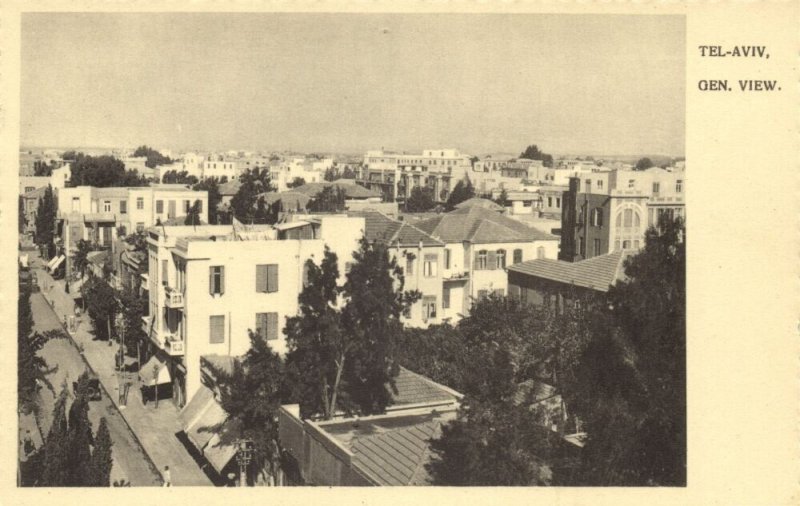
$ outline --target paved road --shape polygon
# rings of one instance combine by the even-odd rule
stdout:
[[[96,432],[101,417],[106,417],[113,443],[112,452],[113,456],[112,481],[123,478],[130,482],[132,486],[161,486],[161,475],[152,467],[145,454],[112,402],[104,393],[101,401],[90,402],[89,418]],[[72,382],[87,369],[80,354],[68,339],[50,340],[39,353],[51,367],[57,366],[56,370],[48,376],[55,389],[59,393],[62,385],[66,384],[71,386]],[[31,297],[31,303],[35,330],[40,331],[62,328],[60,320],[41,293],[34,293]],[[42,431],[46,435],[51,423],[53,406],[56,397],[46,387],[40,394],[42,410],[40,421]]]

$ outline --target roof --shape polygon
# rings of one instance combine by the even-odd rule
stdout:
[[[94,264],[98,266],[103,266],[110,258],[111,253],[110,250],[103,250],[101,251],[95,251],[87,253],[87,258],[88,262]]]
[[[604,292],[608,291],[609,287],[618,281],[625,279],[623,265],[626,254],[622,251],[617,251],[612,253],[577,262],[571,262],[548,259],[536,259],[514,264],[508,267],[509,272],[516,272],[527,275]]]
[[[264,198],[266,204],[271,205],[279,201],[281,202],[281,207],[285,210],[305,209],[311,198],[308,194],[296,191],[290,190],[289,191],[279,192],[269,192],[261,194]]]
[[[395,379],[395,385],[397,392],[392,394],[392,397],[394,405],[422,404],[458,400],[461,395],[425,377],[411,371],[401,366],[398,375]]]
[[[446,243],[460,242],[467,241],[473,243],[507,243],[541,241],[558,241],[557,237],[532,228],[518,221],[480,206],[469,206],[425,220],[417,222],[416,226],[423,231]]]
[[[47,188],[46,186],[44,187],[40,187],[28,192],[23,195],[23,198],[28,199],[38,199],[43,197],[46,192]]]
[[[436,239],[416,226],[393,219],[378,211],[367,210],[361,211],[348,212],[348,216],[364,217],[365,221],[365,235],[368,241],[381,241],[391,244],[398,244],[401,246],[417,246],[421,243],[425,246],[444,246],[444,243]]]
[[[232,196],[236,194],[241,184],[239,180],[232,180],[222,184],[218,186],[219,191],[222,196]]]
[[[363,199],[367,198],[382,197],[380,191],[368,189],[359,185],[346,182],[337,182],[314,182],[305,184],[294,188],[295,191],[308,195],[310,197],[315,197],[327,187],[336,187],[342,189],[345,194],[345,198]]]
[[[474,197],[464,201],[454,206],[458,209],[474,206],[479,206],[490,210],[497,211],[504,211],[504,208],[496,203],[490,200],[478,197]]]

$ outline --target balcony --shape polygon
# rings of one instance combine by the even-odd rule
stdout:
[[[145,334],[149,336],[150,334],[152,321],[152,317],[150,316],[142,316],[142,330]]]
[[[447,276],[443,276],[443,281],[447,282],[464,281],[469,279],[469,274],[468,270],[463,272],[455,272]]]
[[[184,341],[179,338],[173,334],[167,334],[168,337],[165,340],[163,349],[171,356],[184,356]]]
[[[165,289],[165,307],[173,309],[183,309],[184,305],[184,301],[183,294],[172,287],[166,286]]]

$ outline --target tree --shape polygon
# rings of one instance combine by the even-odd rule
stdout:
[[[416,291],[404,291],[404,275],[394,256],[390,256],[387,245],[382,242],[369,243],[363,236],[358,250],[353,253],[354,262],[348,274],[342,290],[346,303],[342,311],[342,327],[354,344],[350,349],[348,359],[343,370],[346,395],[342,406],[347,412],[356,411],[363,415],[382,413],[391,401],[391,393],[394,388],[394,379],[399,369],[394,356],[396,344],[403,331],[401,318],[421,295]]]
[[[237,192],[231,200],[230,204],[233,212],[233,216],[241,222],[246,224],[261,223],[268,223],[269,213],[262,211],[266,207],[260,195],[273,190],[269,171],[265,168],[256,167],[256,168],[246,170],[240,177],[240,186]],[[262,212],[258,213],[259,199]]]
[[[581,480],[594,485],[637,485],[682,486],[686,484],[686,346],[685,323],[685,230],[681,219],[662,223],[660,231],[652,228],[646,232],[644,250],[627,260],[624,268],[629,281],[619,283],[609,291],[609,305],[605,315],[609,322],[596,336],[581,357],[575,406],[589,436],[584,447]]]
[[[412,189],[410,197],[406,200],[405,204],[406,212],[424,212],[433,209],[436,205],[434,198],[433,189],[429,187],[421,187],[417,186]]]
[[[238,439],[245,438],[254,442],[254,453],[252,462],[248,469],[248,481],[255,481],[260,477],[269,483],[274,480],[281,465],[282,455],[278,441],[278,411],[282,402],[283,389],[284,365],[279,355],[272,350],[265,339],[251,331],[249,334],[251,346],[241,362],[236,359],[231,373],[211,367],[220,387],[222,408],[228,413],[228,422],[220,427],[215,427],[207,429],[219,433],[222,444],[234,444]]]
[[[553,157],[549,154],[547,154],[539,150],[538,146],[534,144],[535,145],[530,145],[520,154],[519,158],[527,159],[532,160],[540,160],[545,167],[552,167],[553,163]]]
[[[24,200],[22,196],[18,196],[18,233],[22,234],[25,232],[25,228],[27,224],[27,219],[25,215]]]
[[[508,197],[508,193],[504,187],[501,191],[501,192],[495,201],[495,203],[496,203],[502,207],[510,207],[511,203]]]
[[[201,216],[201,210],[202,202],[199,200],[195,200],[191,207],[189,209],[186,216],[184,221],[184,225],[197,225],[202,223]]]
[[[51,425],[42,450],[44,453],[42,474],[40,484],[42,486],[56,487],[68,485],[70,481],[69,462],[69,450],[68,427],[66,413],[66,404],[68,397],[68,390],[65,383],[55,403]]]
[[[185,170],[179,172],[175,170],[169,170],[164,173],[161,178],[161,182],[167,184],[181,184],[194,185],[198,184],[198,178],[195,176],[190,174]]]
[[[164,165],[174,163],[169,157],[164,157],[161,153],[150,147],[145,145],[141,145],[133,152],[133,157],[147,157],[145,164],[148,167],[153,168],[159,165]]]
[[[69,410],[67,439],[68,437],[68,466],[69,476],[67,486],[85,486],[91,484],[91,446],[93,442],[91,423],[88,417],[88,402],[86,396],[82,393],[78,393]]]
[[[641,171],[654,167],[654,163],[652,162],[650,158],[645,157],[638,160],[635,165],[634,170]]]
[[[39,200],[35,221],[36,230],[34,239],[37,245],[46,250],[48,257],[50,256],[50,251],[54,250],[55,224],[57,209],[57,205],[52,187],[48,185],[43,195]]]
[[[295,177],[293,180],[287,183],[287,187],[289,188],[293,188],[301,186],[305,184],[306,184],[306,182],[304,178],[300,177]]]
[[[91,455],[89,479],[87,485],[98,487],[109,487],[111,482],[110,477],[112,466],[112,448],[113,444],[105,417],[101,417],[95,440],[94,448]]]
[[[53,388],[47,377],[55,369],[49,369],[46,360],[37,354],[53,334],[36,332],[31,335],[33,327],[33,320],[30,302],[30,289],[27,285],[20,288],[18,300],[18,315],[17,319],[18,327],[17,357],[18,361],[18,407],[24,413],[36,412],[38,408],[38,388],[40,384],[45,385],[54,392]]]
[[[299,296],[299,315],[287,319],[285,331],[289,351],[287,355],[287,374],[292,378],[290,382],[294,388],[293,397],[299,400],[301,415],[303,419],[321,415],[326,420],[331,419],[337,409],[337,404],[341,401],[340,394],[343,370],[349,351],[353,345],[352,336],[344,332],[341,325],[341,312],[337,307],[341,290],[337,283],[339,276],[337,256],[326,247],[320,267],[309,259],[305,265],[306,284]]]
[[[345,206],[345,193],[343,189],[335,185],[324,187],[315,197],[311,199],[307,205],[308,210],[313,213],[324,212],[338,212],[344,210]]]
[[[112,336],[112,329],[111,322],[114,318],[118,309],[114,290],[104,281],[94,276],[90,276],[84,284],[82,288],[82,293],[87,305],[90,318],[91,319],[96,339],[103,340],[109,340]]]
[[[218,211],[218,207],[222,197],[219,188],[220,181],[215,177],[211,177],[203,180],[193,186],[193,190],[198,191],[208,191],[208,216],[210,224],[219,224]]]
[[[73,267],[78,273],[79,271],[82,278],[85,274],[85,271],[89,263],[88,258],[88,254],[94,250],[93,246],[90,242],[83,239],[80,239],[77,244],[77,248],[72,260]]]
[[[416,328],[405,328],[397,349],[397,359],[400,364],[413,371],[458,391],[463,391],[464,375],[469,369],[465,352],[463,336],[456,327],[446,324],[430,326],[426,329]]]
[[[456,184],[449,196],[446,203],[446,207],[450,210],[454,209],[456,205],[475,196],[475,192],[471,182],[467,177],[465,180],[459,180]]]

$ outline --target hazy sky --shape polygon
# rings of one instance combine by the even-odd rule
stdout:
[[[281,149],[357,152],[369,148],[420,150],[424,148],[454,147],[470,153],[518,151],[533,142],[549,153],[684,155],[685,105],[685,18],[666,16],[557,15],[253,14],[95,14],[31,13],[22,16],[22,62],[21,143],[40,146],[133,146],[144,143],[164,148]]]

